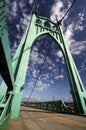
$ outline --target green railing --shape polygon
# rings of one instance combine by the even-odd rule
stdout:
[[[11,115],[11,111],[0,123],[0,130],[6,130],[7,127],[10,120]]]
[[[23,105],[34,108],[46,110],[51,111],[65,113],[75,113],[75,108],[73,103],[67,103],[61,100],[57,101],[53,101],[47,102],[33,102],[23,103]]]
[[[2,100],[2,101],[4,102],[0,103],[0,130],[5,130],[7,126],[10,119],[11,114],[11,110],[12,98],[12,94],[13,96],[12,92],[9,92],[6,96],[5,98],[3,96]],[[3,99],[4,98],[4,101]]]

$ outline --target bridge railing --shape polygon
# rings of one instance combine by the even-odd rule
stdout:
[[[61,100],[57,101],[53,101],[47,102],[31,102],[25,103],[23,104],[29,107],[40,109],[52,111],[63,113],[75,113],[75,108],[73,103],[67,103]]]
[[[7,116],[11,113],[11,109],[12,97],[12,92],[10,92],[6,95],[5,99],[3,96],[4,100],[2,99],[3,100],[1,104],[0,102],[0,122],[3,122],[4,118],[6,118],[6,116]]]

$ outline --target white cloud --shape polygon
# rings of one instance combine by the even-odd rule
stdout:
[[[51,20],[55,22],[56,20],[56,16],[55,18],[56,14],[59,21],[64,15],[67,9],[66,9],[64,5],[64,1],[60,0],[56,1],[58,0],[56,0],[52,7],[51,12],[51,17],[50,15]],[[68,1],[66,4],[69,9],[70,4],[72,3]],[[66,15],[65,20],[67,17]]]
[[[28,15],[25,13],[23,13],[23,17],[20,18],[20,22],[21,24],[20,25],[23,30],[25,30],[27,25],[29,24],[30,19],[30,15]]]
[[[78,16],[77,20],[78,19],[75,24],[75,30],[78,31],[83,31],[84,29],[83,20],[84,22],[85,16],[85,9],[83,9],[82,12],[79,12]]]
[[[78,55],[83,51],[86,49],[86,43],[85,45],[86,41],[86,40],[82,41],[77,41],[74,39],[76,28],[77,25],[78,27],[78,22],[74,23],[72,23],[68,25],[65,33],[65,38],[68,45],[70,49],[72,54],[74,55]],[[78,30],[79,29],[80,32],[80,29],[79,28],[76,29]]]
[[[28,88],[33,88],[34,86],[34,82],[36,82],[32,79],[29,83],[28,81],[27,87],[28,85]]]
[[[18,8],[17,3],[16,1],[11,2],[8,0],[9,1],[6,0],[6,12],[8,17],[9,15],[8,19],[10,20],[17,16],[17,12]]]
[[[37,91],[43,91],[47,89],[50,85],[50,83],[43,83],[43,82],[39,80],[37,83],[36,88]]]
[[[68,45],[70,48],[71,45],[74,41],[73,37],[74,35],[74,23],[72,23],[68,25],[65,32],[65,38]]]
[[[54,20],[55,22],[55,15],[59,16],[58,17],[58,20],[60,20],[64,14],[65,10],[66,10],[64,7],[64,2],[61,0],[59,0],[55,2],[52,7],[51,12],[51,17],[50,15],[51,20]],[[65,27],[63,23],[63,27],[65,31],[66,29],[65,34],[66,40],[70,48],[71,43],[73,39],[73,34],[74,36],[73,32],[73,28],[74,24],[72,23],[70,24],[66,27]],[[57,51],[59,52],[57,53],[58,57],[62,57],[61,51]],[[70,5],[70,1],[68,4],[68,8]],[[63,10],[60,9],[64,8]],[[67,17],[66,18],[67,20]]]
[[[84,8],[83,11],[78,13],[78,18],[69,23],[67,27],[66,28],[64,24],[63,23],[63,27],[65,31],[65,36],[67,43],[70,48],[73,55],[79,55],[82,51],[86,49],[86,43],[85,41],[81,41],[79,42],[74,39],[75,33],[75,31],[83,31],[84,28],[83,23],[84,17],[85,15]],[[64,69],[63,71],[62,69],[60,75],[58,75],[60,70],[56,67],[55,61],[50,57],[48,56],[47,60],[46,62],[49,66],[48,70],[50,70],[50,73],[48,72],[44,74],[42,74],[42,79],[50,82],[46,83],[42,81],[38,81],[36,88],[37,91],[43,91],[47,89],[48,87],[54,83],[52,80],[49,80],[50,77],[52,77],[57,80],[59,79],[63,79],[64,78],[63,73]],[[16,17],[17,15],[18,6],[20,7],[20,11],[22,12],[22,16],[24,16],[19,19],[19,24],[17,23],[16,27],[18,32],[22,31],[20,29],[22,28],[24,30],[30,18],[30,16],[25,13],[27,9],[23,7],[25,7],[25,2],[22,0],[19,3],[18,1],[18,5],[17,5],[16,1],[12,2],[13,3],[8,2],[10,0],[7,0],[7,3],[10,5],[7,9],[8,9],[9,19],[12,20],[12,18]],[[32,63],[30,67],[31,67],[30,69],[32,72],[33,80],[30,81],[28,85],[29,87],[33,87],[34,85],[35,79],[37,76],[39,72],[40,71],[36,69],[36,65],[42,65],[44,60],[44,55],[39,52],[38,48],[40,44],[40,43],[35,46],[34,47],[31,53],[31,59]],[[55,17],[56,14],[58,16],[58,20],[60,20],[65,13],[66,11],[65,7],[64,9],[64,4],[63,0],[55,0],[54,6],[53,4],[51,11],[51,16],[49,17],[53,20],[56,20]],[[58,56],[57,62],[64,64],[64,60],[61,51],[57,51],[56,54],[51,53],[54,55],[52,56]],[[17,47],[17,43],[15,42],[14,41],[14,45],[11,51],[12,53],[13,56]],[[32,4],[33,2],[33,0],[28,0],[29,4]],[[39,41],[44,39],[46,37],[44,36],[41,38],[40,36]],[[69,7],[69,6],[71,2],[70,2],[67,0],[68,4],[67,6]],[[20,34],[16,36],[19,40],[20,37]],[[67,20],[68,16],[64,19]],[[42,51],[45,52],[45,51],[46,50]],[[62,57],[62,61],[61,59]],[[52,74],[51,72],[52,70]],[[54,77],[53,75],[54,73]]]
[[[23,9],[25,5],[25,2],[24,1],[20,1],[18,2],[19,8]]]
[[[51,83],[52,85],[53,83],[52,79],[50,82],[46,83],[41,80],[38,80],[35,87],[34,91],[43,91],[47,89],[49,86],[50,88]],[[35,80],[33,80],[28,83],[28,88],[33,88],[35,83]]]
[[[14,44],[12,48],[11,47],[11,52],[12,58],[15,54],[16,50],[18,47],[18,46],[17,42],[14,42]]]
[[[29,0],[29,4],[32,4],[33,2],[33,0]]]
[[[72,54],[77,55],[79,55],[82,51],[86,49],[86,43],[85,45],[86,41],[86,40],[82,41],[77,41],[74,39],[75,33],[76,35],[75,31],[81,31],[84,29],[80,29],[84,27],[83,23],[81,28],[81,25],[80,27],[78,21],[80,21],[81,24],[83,22],[81,21],[80,20],[81,19],[77,20],[77,21],[73,23],[73,22],[68,25],[65,32],[65,38],[68,45],[72,53]]]
[[[85,48],[85,40],[83,41],[76,41],[74,38],[75,34],[76,36],[76,31],[82,31],[84,30],[84,26],[85,26],[83,23],[83,22],[85,18],[85,9],[81,9],[83,10],[79,12],[77,17],[78,18],[72,21],[66,26],[65,26],[63,22],[63,30],[65,30],[64,34],[65,36],[66,41],[72,53],[72,54],[77,55],[78,55],[83,51],[81,50],[85,50],[86,46]],[[64,1],[60,0],[57,1],[56,0],[52,7],[51,12],[50,18],[55,21],[55,15],[59,16],[58,17],[58,20],[60,20],[65,13],[66,9],[65,8]],[[58,51],[57,53],[58,57],[62,57],[61,51]],[[67,1],[66,1],[68,5],[68,8],[71,4],[71,2]],[[64,21],[68,19],[69,19],[69,18],[68,14]]]
[[[61,71],[62,74],[64,72],[64,68],[62,68]]]
[[[17,8],[17,3],[18,2],[14,1],[12,7],[12,11],[14,16],[18,15],[17,14],[17,12],[18,6]]]
[[[63,57],[63,55],[61,51],[59,51],[58,50],[57,55],[59,58]]]
[[[56,21],[55,15],[57,15],[59,20],[60,18],[61,20],[63,13],[61,10],[61,9],[63,6],[63,2],[61,0],[57,0],[59,1],[56,1],[52,7],[51,12],[51,18],[50,16],[51,20]]]
[[[65,78],[64,77],[64,75],[57,75],[55,78],[56,80],[61,79]]]
[[[38,86],[42,86],[42,81],[38,81],[37,84]]]
[[[52,70],[52,66],[50,66],[49,65],[48,70]]]
[[[18,24],[16,24],[17,30],[20,31],[20,25]]]
[[[86,51],[86,41],[80,41],[78,42],[74,41],[74,42],[71,46],[71,51],[73,55],[77,55],[81,54],[85,49]]]
[[[39,70],[33,69],[32,72],[33,77],[36,78],[39,72]]]
[[[31,59],[33,62],[33,64],[42,64],[43,62],[43,57],[42,59],[43,55],[40,55],[39,57],[39,52],[35,52],[34,49],[31,53]]]
[[[44,80],[48,80],[50,75],[47,73],[43,74],[42,75],[42,76]]]

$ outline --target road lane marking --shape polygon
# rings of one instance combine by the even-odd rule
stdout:
[[[45,123],[47,123],[47,121],[42,118],[38,118]]]
[[[86,125],[80,123],[75,121],[73,121],[69,119],[62,117],[58,116],[57,118],[57,115],[54,115],[46,113],[46,115],[47,115],[55,119],[59,119],[57,120],[60,121],[73,125],[83,128],[86,128]],[[45,113],[42,114],[45,115]]]

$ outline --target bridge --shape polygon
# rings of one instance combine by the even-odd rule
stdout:
[[[12,119],[15,119],[14,122],[16,122],[18,117],[19,117],[19,113],[21,116],[20,117],[20,126],[22,125],[21,121],[23,120],[25,126],[26,128],[27,123],[31,123],[30,125],[30,129],[34,129],[36,128],[40,130],[42,129],[51,129],[51,128],[55,127],[56,130],[57,128],[57,119],[60,120],[59,123],[58,128],[63,127],[64,123],[62,123],[63,121],[67,123],[69,128],[72,123],[73,127],[80,129],[80,128],[85,129],[86,125],[84,125],[85,121],[84,117],[81,118],[64,115],[65,116],[67,116],[67,118],[63,117],[63,115],[56,115],[52,113],[48,113],[48,111],[44,111],[36,109],[27,108],[27,106],[21,108],[21,114],[20,114],[20,109],[22,100],[22,95],[24,87],[27,69],[30,53],[33,43],[38,37],[43,35],[46,34],[50,36],[56,42],[63,54],[65,61],[68,73],[71,91],[73,97],[74,107],[76,109],[77,113],[81,115],[85,115],[86,113],[86,92],[83,84],[75,64],[70,51],[65,41],[65,40],[61,25],[61,20],[56,23],[53,22],[49,19],[45,17],[39,16],[36,11],[36,4],[34,4],[34,7],[32,11],[30,22],[27,26],[27,28],[22,38],[19,46],[17,50],[15,55],[11,61],[11,58],[10,49],[8,36],[6,19],[5,8],[5,4],[3,0],[0,0],[0,74],[3,80],[3,81],[0,87],[0,130],[6,130],[8,123],[11,118],[12,123],[13,121]],[[55,102],[54,105],[55,106],[59,109],[65,111],[63,112],[68,112],[69,110],[68,108],[63,101],[58,102],[60,103]],[[52,106],[51,103],[41,103],[34,105],[36,104],[31,103],[30,105],[29,103],[29,107],[31,107],[31,104],[37,108],[41,108],[45,106],[49,109],[49,105]],[[45,27],[45,22],[49,22],[49,27]],[[56,122],[53,127],[51,127],[51,122]],[[44,122],[45,123],[46,123],[49,122],[49,128],[47,124],[45,128]],[[41,116],[37,118],[37,112]],[[29,122],[25,122],[25,119],[29,119]],[[71,118],[76,118],[77,122],[76,120]],[[44,126],[40,126],[40,122],[42,125]],[[34,128],[31,127],[35,126],[34,127]],[[41,106],[39,107],[36,106]],[[56,109],[55,107],[53,108]]]
[[[11,120],[7,129],[8,130],[16,130],[14,129],[23,130],[36,130],[34,129],[41,130],[49,130],[47,129],[53,130],[51,129],[55,130],[59,129],[60,130],[64,129],[65,130],[70,130],[68,129],[73,130],[71,129],[85,130],[86,128],[86,124],[85,126],[86,121],[86,117],[82,116],[67,114],[56,113],[44,110],[36,109],[22,106],[21,109],[20,113],[20,117],[18,119],[12,120]]]

